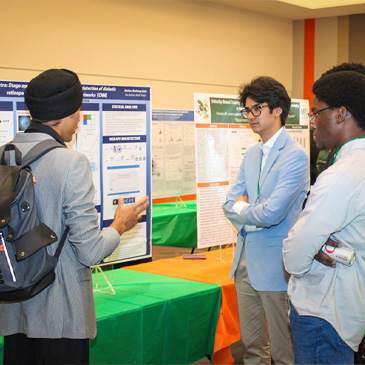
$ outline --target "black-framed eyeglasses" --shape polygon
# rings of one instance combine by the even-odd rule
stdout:
[[[316,119],[317,118],[319,113],[328,109],[331,109],[331,107],[327,107],[322,109],[321,109],[315,112],[309,113],[308,114],[309,119],[312,126],[315,123]]]
[[[262,108],[267,107],[269,107],[269,105],[263,105],[257,104],[259,105],[255,105],[251,108],[249,108],[247,107],[241,110],[241,115],[242,113],[243,118],[247,119],[250,113],[255,117],[257,117],[261,115]]]

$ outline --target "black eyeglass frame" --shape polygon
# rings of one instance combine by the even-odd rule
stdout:
[[[262,108],[267,107],[271,107],[268,105],[257,104],[250,108],[246,107],[246,108],[240,110],[241,114],[243,117],[243,118],[247,119],[250,113],[255,117],[261,116]],[[255,114],[256,112],[257,114],[257,115]]]
[[[314,125],[315,122],[317,117],[318,117],[318,114],[323,111],[330,109],[332,109],[332,107],[327,107],[322,109],[321,109],[315,112],[309,113],[308,114],[308,115],[310,122],[311,125]]]

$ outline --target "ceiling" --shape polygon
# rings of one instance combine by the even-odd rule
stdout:
[[[365,14],[365,0],[210,0],[210,1],[224,5],[272,15],[294,20],[314,18],[325,17],[338,16],[356,14]]]

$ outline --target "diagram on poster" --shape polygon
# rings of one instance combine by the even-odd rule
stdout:
[[[196,180],[195,175],[195,138],[194,115],[193,111],[183,110],[153,109],[152,114],[152,133],[153,137],[152,148],[152,190],[153,198],[170,197],[174,197],[189,194],[196,194],[196,189],[195,184]]]
[[[146,195],[147,148],[146,139],[147,135],[146,116],[146,105],[136,104],[121,104],[113,103],[111,104],[103,104],[103,164],[103,203],[104,221],[111,221],[114,216],[115,210],[118,204],[118,198],[122,197],[126,205],[134,203]],[[113,254],[104,261],[107,262],[115,261],[118,256],[124,257],[124,255],[133,253],[139,255],[144,255],[146,236],[146,222],[143,220],[134,228],[121,237],[121,245]]]
[[[81,118],[78,129],[68,146],[86,155],[89,159],[95,190],[95,195],[94,199],[99,218],[101,228],[109,226],[113,220],[114,214],[119,198],[123,198],[125,205],[132,204],[148,194],[151,206],[151,89],[147,87],[130,87],[103,85],[82,85],[84,94],[83,105],[81,111]],[[9,142],[18,131],[22,132],[29,126],[30,117],[24,103],[24,90],[28,84],[24,82],[0,81],[0,145]],[[107,264],[147,258],[152,256],[151,249],[151,207],[143,214],[142,220],[131,230],[122,235],[120,245],[103,263]]]
[[[259,136],[252,131],[247,120],[243,119],[240,110],[238,96],[194,93],[194,112],[196,143],[196,171],[197,205],[198,248],[208,247],[236,242],[237,234],[236,230],[224,215],[222,208],[229,190],[236,180],[242,160],[247,150],[259,141]],[[291,137],[298,141],[309,152],[309,126],[308,115],[309,103],[305,100],[293,99],[286,127]]]

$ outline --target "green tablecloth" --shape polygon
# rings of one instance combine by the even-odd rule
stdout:
[[[152,244],[182,247],[197,247],[197,226],[196,205],[196,201],[187,201],[185,202],[186,207],[182,206],[182,202],[178,202],[178,207],[176,207],[176,203],[156,204],[152,206]]]
[[[90,364],[189,364],[196,361],[213,352],[215,332],[218,319],[221,299],[221,291],[220,286],[195,282],[122,269],[106,272],[109,280],[113,279],[113,286],[116,292],[114,296],[94,291],[98,333],[96,339],[90,342]],[[0,349],[3,353],[3,343],[1,340]]]

